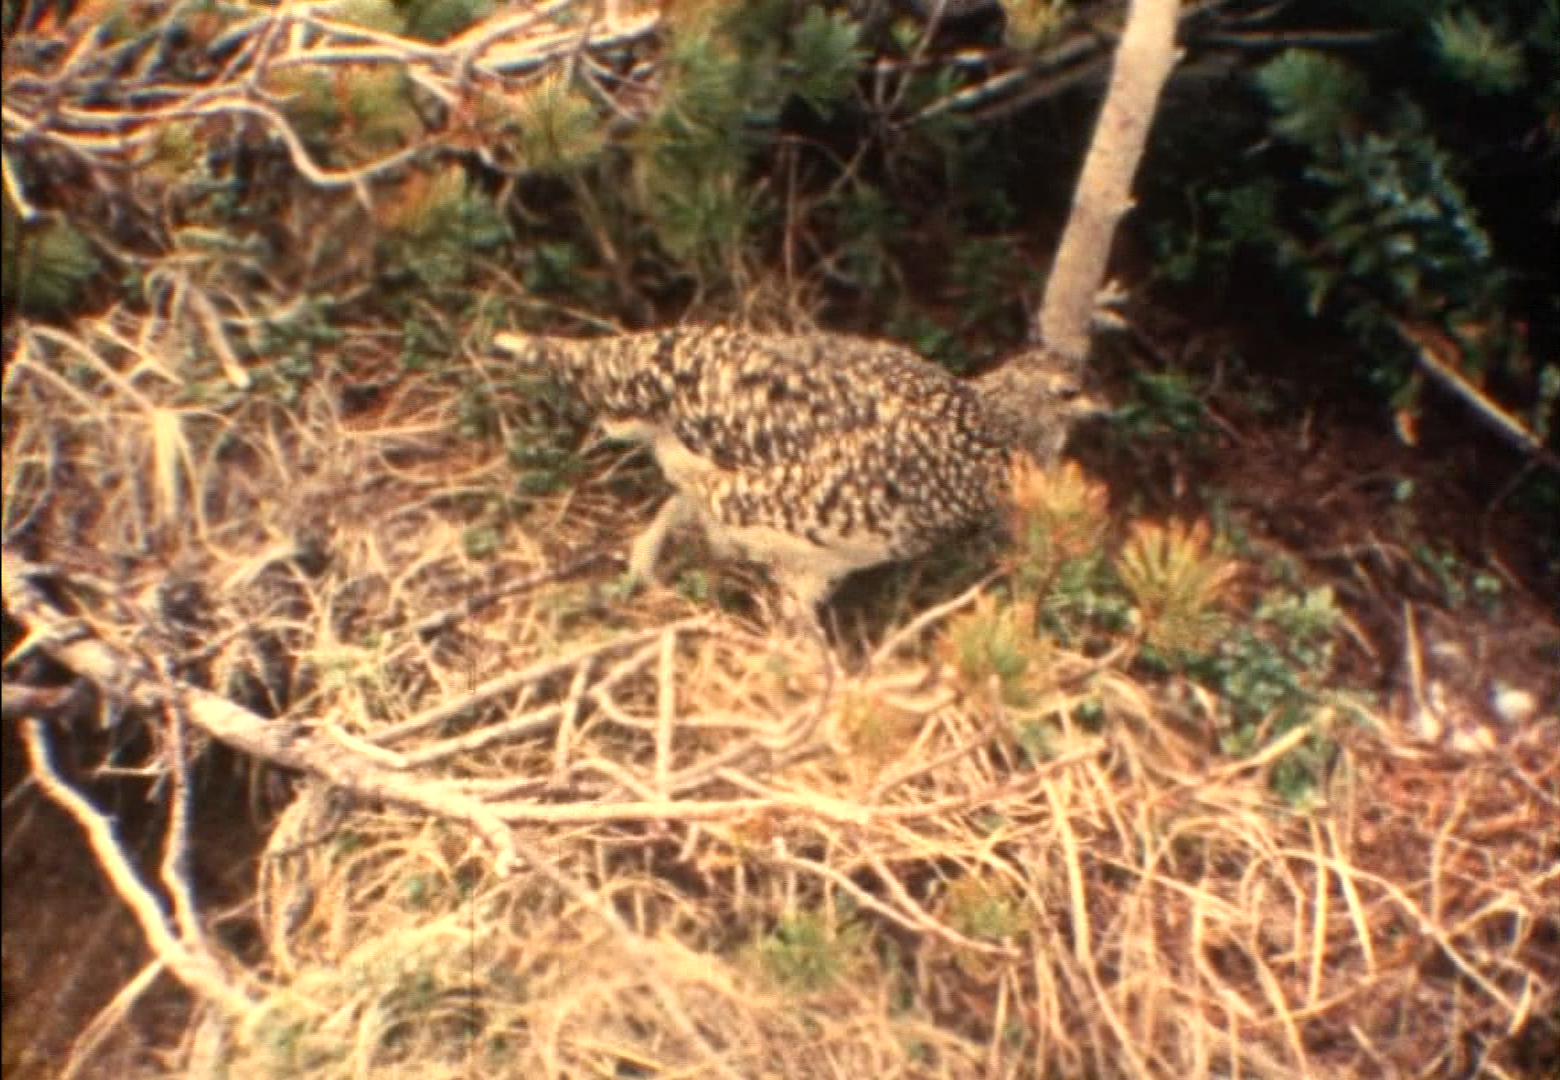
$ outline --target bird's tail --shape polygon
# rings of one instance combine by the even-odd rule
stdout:
[[[675,390],[675,376],[663,354],[669,348],[667,335],[651,333],[622,334],[598,338],[578,339],[508,332],[495,335],[493,342],[494,350],[512,358],[521,374],[542,376],[560,384],[596,413],[644,418],[660,415],[667,407]]]
[[[492,342],[494,351],[514,361],[517,374],[555,380],[572,389],[582,390],[591,378],[591,341],[515,332],[502,332],[495,335]]]
[[[558,360],[558,339],[547,336],[513,332],[502,332],[495,335],[492,342],[495,351],[516,362],[521,371],[533,371],[539,374],[553,370]]]

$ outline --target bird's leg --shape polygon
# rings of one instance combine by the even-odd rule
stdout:
[[[742,545],[731,537],[725,528],[706,519],[704,523],[705,527],[705,537],[711,554],[715,559],[723,561],[733,561],[743,557],[744,551]]]
[[[820,613],[821,606],[833,590],[835,582],[833,577],[821,573],[801,571],[780,574],[779,579],[781,590],[781,612],[783,624],[815,642],[821,651],[825,665],[833,668],[834,658]]]
[[[698,518],[698,506],[690,497],[679,493],[672,496],[662,506],[652,521],[632,543],[628,555],[627,578],[630,584],[636,586],[650,583],[654,578],[655,569],[666,540],[672,530]]]

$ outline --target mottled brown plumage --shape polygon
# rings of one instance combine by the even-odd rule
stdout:
[[[1072,417],[1092,406],[1076,394],[1076,380],[1037,353],[1022,357],[977,382],[964,382],[900,345],[840,334],[770,334],[715,327],[688,327],[589,340],[500,334],[494,343],[528,367],[556,377],[597,415],[609,436],[648,443],[676,493],[632,547],[630,573],[648,579],[669,531],[682,523],[700,523],[718,550],[739,551],[771,566],[803,611],[810,612],[851,571],[916,555],[996,515],[1012,453],[1024,449],[1046,461],[1059,453]]]

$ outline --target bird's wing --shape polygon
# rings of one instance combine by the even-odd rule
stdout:
[[[679,389],[666,416],[667,425],[690,450],[728,470],[765,469],[812,458],[836,444],[882,432],[920,417],[931,417],[949,395],[966,398],[969,393],[946,373],[902,347],[840,335],[754,336],[729,363],[703,365],[696,378]]]
[[[878,427],[815,443],[805,455],[742,469],[714,469],[698,478],[692,493],[712,520],[733,527],[765,526],[805,538],[821,548],[848,545],[863,537],[878,537],[895,558],[912,555],[952,533],[992,515],[994,486],[1003,474],[1004,450],[976,424],[930,424],[921,416],[902,413]]]

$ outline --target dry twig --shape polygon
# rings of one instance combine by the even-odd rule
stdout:
[[[65,632],[73,623],[46,601],[29,579],[26,563],[8,550],[2,553],[5,607],[28,626],[30,636],[56,660],[97,685],[105,694],[126,704],[155,711],[166,707],[185,710],[190,720],[213,737],[254,758],[284,767],[310,772],[363,797],[410,805],[439,816],[470,824],[490,847],[502,873],[515,866],[516,856],[509,831],[499,818],[449,784],[408,778],[362,758],[344,757],[336,744],[304,734],[290,725],[271,722],[212,693],[174,682],[165,684],[151,675],[145,662],[122,654],[101,640]]]
[[[206,948],[201,937],[187,938],[170,925],[156,897],[138,878],[116,836],[113,823],[61,777],[54,766],[47,731],[41,721],[29,720],[22,724],[22,734],[33,776],[40,790],[78,823],[109,881],[134,914],[151,949],[175,976],[195,993],[238,1017],[247,1014],[255,1000],[242,990],[231,985],[219,962]]]

